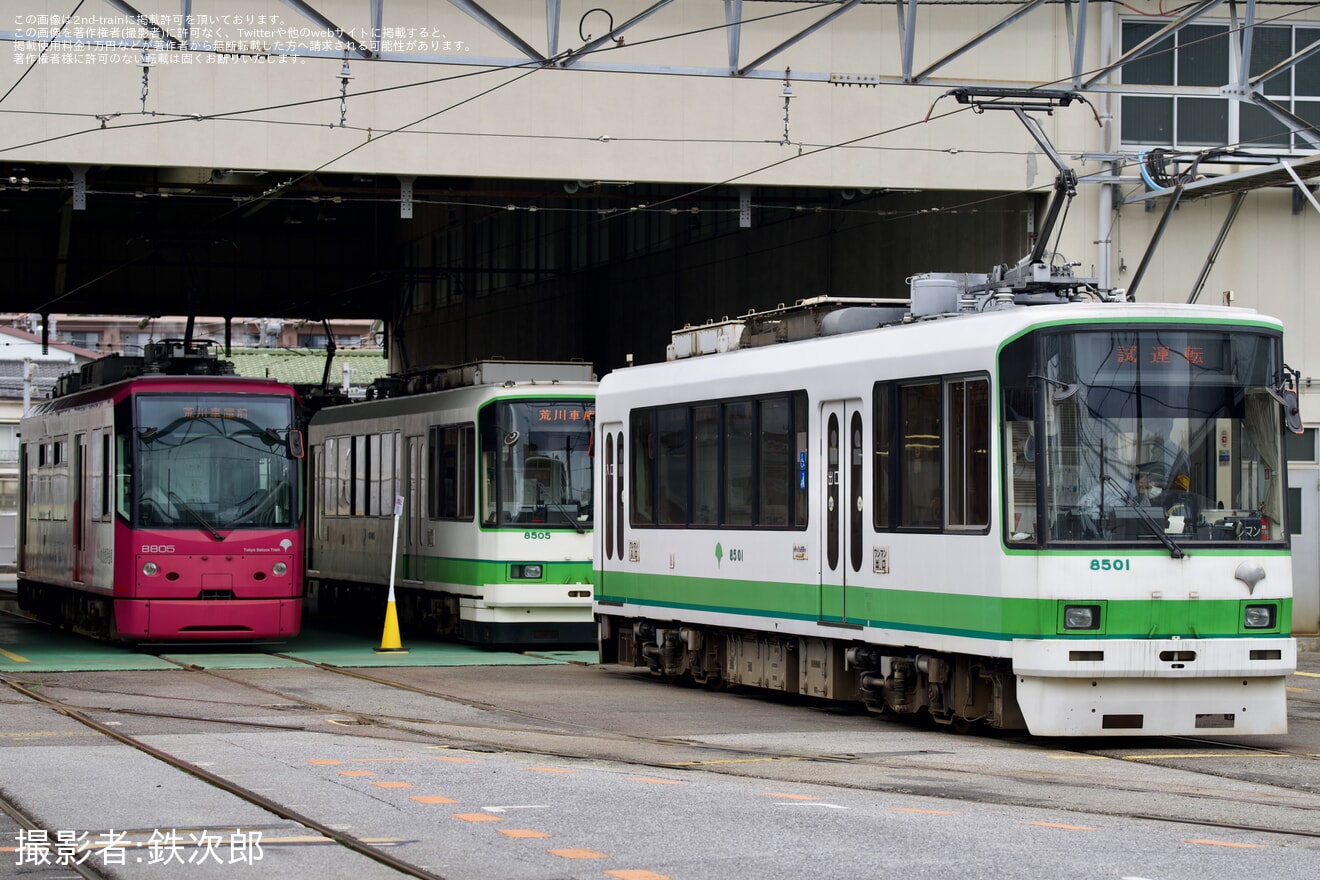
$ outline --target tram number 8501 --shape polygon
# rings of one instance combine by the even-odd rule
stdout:
[[[1093,559],[1090,563],[1090,569],[1094,571],[1130,571],[1130,560],[1126,559]]]

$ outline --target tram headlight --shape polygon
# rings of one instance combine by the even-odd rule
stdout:
[[[142,569],[143,574],[149,577],[154,576],[158,573],[159,569],[156,563],[149,561],[144,564]]]
[[[272,567],[272,571],[275,576],[282,576],[286,574],[288,567],[286,563],[281,561],[275,563]]]
[[[1063,620],[1065,629],[1072,630],[1098,630],[1100,625],[1100,607],[1096,605],[1067,605],[1064,609]]]
[[[1273,629],[1275,625],[1276,605],[1246,605],[1244,612],[1243,626],[1247,629]]]
[[[511,567],[511,576],[515,579],[529,579],[538,580],[542,578],[543,574],[543,566],[540,564],[516,564]]]

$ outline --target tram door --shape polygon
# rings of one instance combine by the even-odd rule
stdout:
[[[602,463],[599,477],[603,510],[596,512],[597,557],[595,586],[597,595],[608,595],[605,582],[609,570],[624,559],[625,543],[624,459],[626,450],[622,422],[602,423],[596,453]]]
[[[1294,596],[1293,609],[1293,633],[1299,636],[1320,634],[1320,471],[1313,467],[1290,467],[1288,475]]]
[[[866,617],[854,593],[850,604],[849,587],[859,582],[863,551],[864,488],[863,465],[866,457],[863,451],[862,401],[858,399],[827,401],[822,404],[822,454],[824,458],[824,477],[821,481],[822,505],[820,621],[860,625]]]

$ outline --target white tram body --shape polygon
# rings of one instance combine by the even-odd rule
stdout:
[[[364,616],[384,613],[392,573],[399,621],[405,629],[483,644],[589,644],[595,639],[591,605],[591,450],[595,384],[589,363],[489,361],[452,368],[410,382],[427,390],[397,387],[392,396],[320,409],[309,424],[310,467],[308,605],[311,614]]]
[[[596,601],[601,659],[712,684],[742,685],[863,703],[887,715],[918,713],[959,728],[978,722],[1040,735],[1271,734],[1287,731],[1284,679],[1295,668],[1296,646],[1290,635],[1291,583],[1282,441],[1285,414],[1281,323],[1248,310],[1103,301],[1022,305],[988,294],[926,309],[881,308],[857,331],[762,346],[735,320],[677,332],[668,362],[612,371],[598,387]],[[756,316],[772,338],[799,315],[792,307]],[[1158,471],[1163,494],[1152,501],[1133,487],[1139,471]]]

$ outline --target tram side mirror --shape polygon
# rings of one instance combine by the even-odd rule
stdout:
[[[1036,447],[1034,433],[1027,436],[1024,445],[1024,459],[1029,462],[1034,462],[1036,457]]]
[[[1296,390],[1283,387],[1281,382],[1279,387],[1268,387],[1264,390],[1283,407],[1286,428],[1296,434],[1301,434],[1304,430],[1300,414],[1299,398]]]
[[[1298,392],[1292,389],[1286,389],[1281,393],[1286,427],[1294,434],[1302,434],[1304,430],[1300,410]]]
[[[305,451],[302,432],[296,429],[291,429],[288,435],[288,447],[290,455],[296,459],[301,459],[305,456]]]

